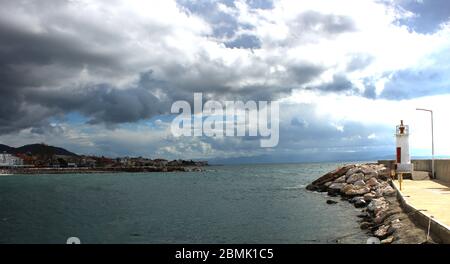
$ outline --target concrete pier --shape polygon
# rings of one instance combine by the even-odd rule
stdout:
[[[414,220],[426,230],[430,227],[431,234],[441,242],[444,243],[450,243],[450,183],[440,180],[427,180],[423,181],[405,180],[402,181],[402,188],[401,192],[399,183],[396,179],[393,183],[398,192],[400,200],[407,211],[417,211],[416,213],[412,213],[411,216]]]

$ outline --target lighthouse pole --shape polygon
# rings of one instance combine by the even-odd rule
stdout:
[[[435,153],[434,146],[434,123],[433,119],[434,119],[433,115],[433,111],[429,109],[417,108],[415,110],[422,111],[430,112],[431,116],[431,126],[432,150],[432,167],[431,165],[432,174],[431,178],[433,179],[437,178],[435,176],[435,165],[434,167],[435,162],[434,157]]]
[[[435,162],[434,157],[435,153],[434,144],[434,132],[433,111],[430,110],[431,114],[431,123],[432,139],[432,179],[436,179],[435,172]]]

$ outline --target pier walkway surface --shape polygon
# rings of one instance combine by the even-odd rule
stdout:
[[[435,229],[433,233],[442,239],[444,243],[450,243],[450,183],[437,180],[425,180],[421,181],[407,180],[402,180],[402,189],[400,192],[401,197],[406,205],[416,210],[420,210],[420,215],[418,220],[425,226],[427,226],[431,217],[433,223],[431,229]],[[395,179],[394,184],[397,190],[400,190],[399,182]]]

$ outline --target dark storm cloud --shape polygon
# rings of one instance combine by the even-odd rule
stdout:
[[[1,41],[0,50],[0,65],[28,63],[32,62],[33,64],[44,65],[55,63],[62,63],[68,66],[76,66],[84,63],[102,66],[113,65],[117,64],[109,54],[103,54],[99,49],[97,52],[90,47],[84,46],[80,42],[79,36],[72,36],[49,29],[48,31],[41,33],[28,32],[16,27],[0,24],[0,37]],[[118,41],[112,36],[103,34],[102,38],[97,38],[106,41]],[[98,34],[96,31],[91,34]]]
[[[91,88],[85,89],[78,91],[34,91],[29,93],[30,97],[30,102],[42,105],[51,108],[55,108],[64,112],[77,111],[89,117],[92,124],[104,122],[107,123],[118,123],[133,122],[150,117],[158,113],[157,108],[159,100],[150,93],[144,89],[138,88],[134,88],[123,90],[111,88],[106,85],[98,85]]]
[[[446,0],[426,0],[422,1],[412,0],[403,0],[399,2],[400,6],[405,9],[414,13],[416,15],[412,18],[401,20],[402,23],[408,25],[414,30],[421,33],[431,33],[436,32],[439,28],[440,24],[449,21],[450,17],[450,1]]]
[[[54,113],[50,113],[45,109],[36,108],[23,106],[22,102],[15,98],[7,97],[5,98],[0,98],[0,134],[11,133],[23,129],[31,127],[39,127],[48,124],[46,118],[50,117]]]
[[[9,8],[11,13],[10,20],[0,20],[0,134],[13,132],[26,128],[33,127],[35,132],[42,132],[43,127],[48,126],[47,118],[75,111],[85,114],[92,123],[100,123],[131,122],[154,115],[159,112],[160,102],[153,95],[149,87],[136,87],[126,91],[115,88],[114,83],[107,83],[108,79],[128,73],[122,61],[124,57],[123,51],[129,50],[111,49],[111,44],[120,47],[125,41],[121,35],[88,21],[75,17],[63,17],[68,1],[48,1],[12,3],[11,1],[2,2],[3,11]],[[98,74],[105,79],[105,84],[93,84],[85,89],[71,83],[86,66],[92,76]],[[25,22],[17,22],[22,16],[14,17],[14,12],[23,12],[27,14]],[[143,82],[149,84],[144,74],[139,81]],[[153,31],[159,32],[156,26]]]
[[[279,77],[282,83],[270,84],[263,83],[243,85],[238,86],[229,84],[232,81],[239,80],[246,77],[255,78],[259,78],[262,76],[270,76],[269,70],[270,66],[265,63],[257,64],[256,62],[253,67],[243,69],[225,66],[222,60],[212,60],[205,54],[198,54],[198,62],[193,65],[186,66],[176,65],[166,69],[170,76],[177,76],[177,78],[161,80],[160,81],[152,80],[151,85],[158,81],[158,86],[161,87],[166,96],[173,101],[178,100],[186,100],[190,101],[194,92],[203,92],[205,97],[216,100],[227,100],[231,99],[248,100],[272,100],[277,99],[284,95],[289,95],[293,89],[309,82],[316,78],[326,70],[323,66],[306,63],[293,63],[289,65],[285,75]]]
[[[42,131],[43,127],[48,126],[47,118],[52,116],[63,115],[73,111],[81,113],[88,118],[90,124],[102,123],[111,124],[133,122],[148,118],[158,114],[167,113],[169,109],[169,103],[162,101],[154,96],[151,89],[145,85],[133,87],[126,89],[118,89],[107,84],[100,84],[89,87],[75,88],[62,87],[59,89],[47,89],[43,88],[27,89],[18,89],[2,93],[2,97],[0,97],[0,133],[6,133],[29,127],[34,127],[37,132]],[[141,78],[140,84],[146,81]]]
[[[37,87],[57,85],[63,79],[72,75],[72,71],[77,66],[81,68],[83,64],[96,65],[114,65],[114,58],[97,54],[87,51],[83,51],[81,47],[77,46],[69,39],[64,39],[54,35],[34,35],[18,31],[0,24],[0,110],[0,133],[5,133],[33,126],[39,126],[46,121],[41,120],[53,115],[45,104],[38,104],[42,107],[37,107],[29,104],[34,98],[28,96]],[[58,64],[64,70],[60,72],[56,70],[52,73],[44,74],[38,74],[32,68],[42,66]]]
[[[28,103],[39,105],[64,113],[75,111],[79,112],[90,118],[89,123],[94,124],[101,123],[114,124],[119,123],[134,122],[151,117],[157,114],[162,114],[168,111],[167,102],[162,102],[152,94],[152,90],[144,85],[125,89],[118,89],[107,84],[102,84],[89,87],[84,87],[83,89],[37,90],[26,91],[25,95],[29,98]],[[141,78],[140,83],[146,82]],[[146,77],[146,74],[141,75]]]
[[[169,112],[172,101],[181,100],[192,100],[193,92],[203,92],[208,99],[272,100],[287,95],[295,88],[301,87],[321,75],[326,69],[319,65],[300,64],[279,62],[277,58],[264,60],[250,56],[246,63],[252,66],[241,67],[240,62],[230,66],[221,59],[214,58],[206,51],[197,51],[193,54],[186,54],[165,44],[165,37],[172,32],[171,24],[139,21],[132,25],[132,29],[116,27],[121,20],[110,22],[115,16],[109,16],[107,11],[86,15],[77,1],[0,1],[3,13],[12,15],[0,18],[0,134],[8,133],[31,127],[35,133],[43,132],[49,125],[49,118],[79,112],[92,124],[113,124],[134,122]],[[231,48],[262,48],[261,40],[250,34],[235,35],[238,29],[252,29],[252,25],[240,24],[236,18],[219,10],[215,1],[192,2],[179,0],[179,4],[189,12],[203,17],[210,25],[216,38],[226,37],[234,40],[224,44]],[[320,13],[310,11],[302,14],[296,19],[297,33],[312,31],[319,34],[334,35],[354,30],[355,26],[350,18]],[[342,77],[335,77],[334,82],[314,89],[329,92],[339,92],[350,88],[350,84]],[[250,8],[272,9],[272,1],[248,1]],[[276,64],[282,64],[287,70],[283,73],[270,73],[269,69]],[[276,82],[266,83],[262,76],[277,78]],[[364,62],[354,62],[352,68],[364,67]],[[234,1],[223,1],[225,5],[234,9]],[[82,71],[86,71],[86,79],[80,80]],[[259,80],[248,85],[247,79]],[[191,55],[195,56],[195,61],[189,60]],[[117,84],[123,80],[129,80],[125,83]],[[143,50],[138,47],[149,45]]]

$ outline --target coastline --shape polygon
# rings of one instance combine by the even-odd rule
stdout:
[[[83,174],[106,173],[117,173],[124,172],[133,173],[156,172],[200,172],[205,170],[200,166],[168,166],[162,167],[146,166],[141,167],[121,167],[99,168],[87,168],[83,167],[77,168],[39,168],[31,167],[33,168],[23,167],[5,168],[0,170],[0,175],[15,175],[19,174],[26,175],[51,174]]]
[[[366,230],[368,234],[379,239],[381,244],[413,244],[434,243],[433,239],[427,235],[427,232],[422,228],[418,226],[410,216],[413,212],[407,211],[403,209],[399,200],[398,192],[393,186],[390,176],[390,170],[381,164],[373,163],[368,163],[364,164],[356,164],[346,165],[326,174],[314,181],[306,187],[307,190],[321,192],[327,192],[329,197],[340,197],[342,201],[346,201],[351,203],[357,208],[361,208],[361,213],[358,217],[361,230]],[[331,205],[339,202],[331,198],[325,202]]]

